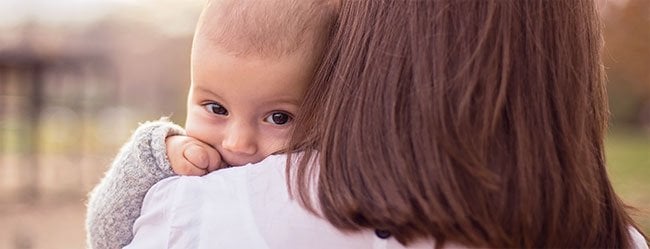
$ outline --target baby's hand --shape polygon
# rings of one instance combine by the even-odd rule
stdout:
[[[201,176],[220,168],[224,166],[218,151],[209,145],[204,143],[199,140],[192,137],[180,135],[166,137],[166,143],[167,153],[173,172],[179,175]]]

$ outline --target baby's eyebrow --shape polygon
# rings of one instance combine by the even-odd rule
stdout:
[[[304,94],[302,94],[294,92],[279,92],[274,95],[269,95],[269,98],[266,98],[272,101],[284,102],[288,102],[294,104],[299,105],[303,102]]]
[[[221,98],[221,96],[215,92],[207,88],[203,87],[199,85],[194,85],[192,86],[193,90],[198,90],[198,91],[206,93],[218,97],[216,98]]]
[[[298,106],[300,105],[300,100],[292,97],[287,97],[274,98],[270,100],[266,101],[263,102],[263,103],[268,105],[273,104],[288,104]]]
[[[293,104],[299,105],[301,101],[299,101],[301,100],[293,97],[287,97],[285,98],[279,98],[278,101],[285,102],[287,102]]]

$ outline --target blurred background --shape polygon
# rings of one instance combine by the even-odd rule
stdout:
[[[84,220],[86,194],[98,181],[121,146],[140,122],[169,115],[177,123],[183,124],[186,88],[189,81],[189,56],[192,32],[204,0],[0,0],[0,248],[84,248]],[[637,208],[635,218],[641,225],[646,234],[650,234],[650,0],[598,0],[605,25],[606,51],[604,57],[607,69],[612,123],[606,146],[609,172],[615,188],[628,204]]]

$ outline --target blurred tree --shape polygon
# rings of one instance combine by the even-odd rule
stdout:
[[[604,59],[609,80],[608,86],[613,117],[615,122],[637,125],[644,125],[643,110],[650,106],[650,0],[627,0],[618,5],[612,2],[608,2],[607,11],[604,16],[605,26],[604,34],[605,38],[605,55]]]

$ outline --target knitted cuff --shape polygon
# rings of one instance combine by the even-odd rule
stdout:
[[[142,152],[138,155],[153,158],[154,162],[158,169],[146,167],[150,174],[155,175],[162,173],[162,178],[174,175],[167,154],[165,141],[167,137],[175,135],[185,135],[185,130],[181,127],[168,120],[169,119],[164,117],[157,121],[149,121],[141,124],[134,133],[134,141],[138,141],[136,145],[137,149]]]

